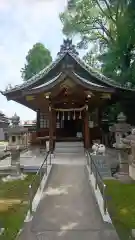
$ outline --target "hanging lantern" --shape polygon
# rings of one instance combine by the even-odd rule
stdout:
[[[75,112],[74,110],[73,120],[75,120],[76,119]]]
[[[82,115],[80,114],[82,114],[80,110],[79,120],[80,119],[82,119]]]
[[[59,112],[58,110],[57,119],[58,121],[59,119]]]
[[[70,120],[70,112],[68,112],[68,120]]]
[[[64,120],[64,111],[63,114],[62,120]]]

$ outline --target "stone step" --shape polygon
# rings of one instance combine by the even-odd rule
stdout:
[[[75,153],[78,154],[78,153],[82,154],[84,153],[84,149],[83,142],[57,142],[55,145],[55,154],[63,153],[67,154],[71,154]]]
[[[84,143],[82,142],[56,142],[55,144],[55,148],[61,147],[59,148],[66,147],[84,147]]]
[[[56,152],[54,155],[56,156],[65,157],[67,158],[68,156],[71,157],[71,156],[77,158],[78,157],[82,157],[83,156],[84,158],[84,152],[79,153],[77,152],[72,153],[74,152],[71,153],[63,152],[58,152],[60,153]]]
[[[70,149],[66,148],[62,148],[64,149],[55,149],[55,154],[58,153],[68,153],[66,154],[74,153],[78,153],[76,154],[81,153],[79,154],[83,153],[84,153],[84,149],[68,148]]]

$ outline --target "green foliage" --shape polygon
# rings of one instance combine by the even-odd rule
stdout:
[[[107,106],[104,112],[106,115],[107,113],[108,119],[108,120],[111,124],[112,123],[117,121],[117,117],[120,112],[123,112],[124,109],[123,108],[121,104],[122,103],[117,102],[117,103],[111,105],[111,108],[110,105]]]
[[[98,54],[97,53],[98,46],[95,44],[86,54],[83,58],[84,61],[94,69],[96,70],[100,70],[101,69],[101,65],[99,59],[97,57]]]
[[[49,65],[52,60],[51,54],[49,50],[45,48],[43,44],[39,43],[35,43],[37,44],[33,45],[32,49],[30,49],[26,57],[26,62],[25,66],[21,70],[23,80],[26,81],[46,67],[48,65]]]
[[[63,24],[63,32],[67,35],[72,37],[77,35],[80,39],[78,47],[82,48],[86,48],[90,45],[92,46],[91,50],[86,55],[84,58],[87,62],[97,65],[101,66],[101,71],[106,75],[119,81],[124,84],[130,81],[135,85],[135,26],[135,0],[69,0],[66,10],[60,14],[60,18]],[[99,51],[94,50],[95,46],[98,46]]]

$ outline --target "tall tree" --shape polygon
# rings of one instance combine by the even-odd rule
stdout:
[[[48,65],[49,65],[52,60],[51,54],[49,50],[45,48],[45,46],[41,43],[35,43],[37,44],[33,45],[32,49],[30,49],[26,57],[26,62],[25,66],[21,70],[23,80],[26,81],[46,67]]]
[[[109,43],[105,53],[100,55],[100,59],[103,62],[102,69],[105,74],[120,80],[125,84],[126,82],[130,80],[134,85],[135,83],[135,32],[135,27],[134,29],[135,23],[135,3],[133,0],[129,1],[125,8],[124,12],[117,21],[117,27],[115,35],[115,39],[114,43],[110,42]]]
[[[100,57],[96,53],[96,58],[101,61],[102,65],[102,71],[107,75],[125,83],[129,79],[135,83],[134,77],[135,75],[135,57],[134,53],[135,47],[134,42],[135,44],[135,1],[133,0],[69,0],[66,10],[60,15],[61,20],[63,24],[63,32],[67,35],[72,36],[77,35],[80,37],[80,41],[77,47],[83,48],[83,47],[87,48],[87,46],[90,42],[94,46],[99,44],[100,50]],[[88,63],[89,59],[92,58],[93,51],[85,57]]]
[[[78,34],[81,38],[80,46],[83,47],[85,42],[85,44],[91,40],[94,41],[98,41],[102,44],[106,45],[110,41],[114,42],[115,38],[115,31],[117,23],[118,18],[122,15],[122,10],[124,15],[124,10],[123,10],[128,0],[69,0],[68,3],[66,10],[62,13],[60,14],[61,22],[62,20],[64,26],[63,28],[63,32],[68,35],[73,35],[71,36]]]

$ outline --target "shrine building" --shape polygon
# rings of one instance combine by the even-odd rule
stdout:
[[[50,149],[53,149],[56,141],[83,141],[85,148],[90,148],[93,139],[101,138],[101,123],[102,113],[104,106],[112,104],[128,97],[135,98],[135,90],[126,87],[122,87],[121,85],[97,72],[80,59],[74,45],[73,45],[71,40],[64,40],[63,45],[61,45],[60,52],[58,52],[56,60],[44,69],[27,81],[22,84],[6,90],[1,93],[6,96],[7,100],[13,100],[37,112],[36,131],[36,138],[45,138],[49,140],[50,145]],[[33,134],[33,142],[34,140],[34,132]]]

